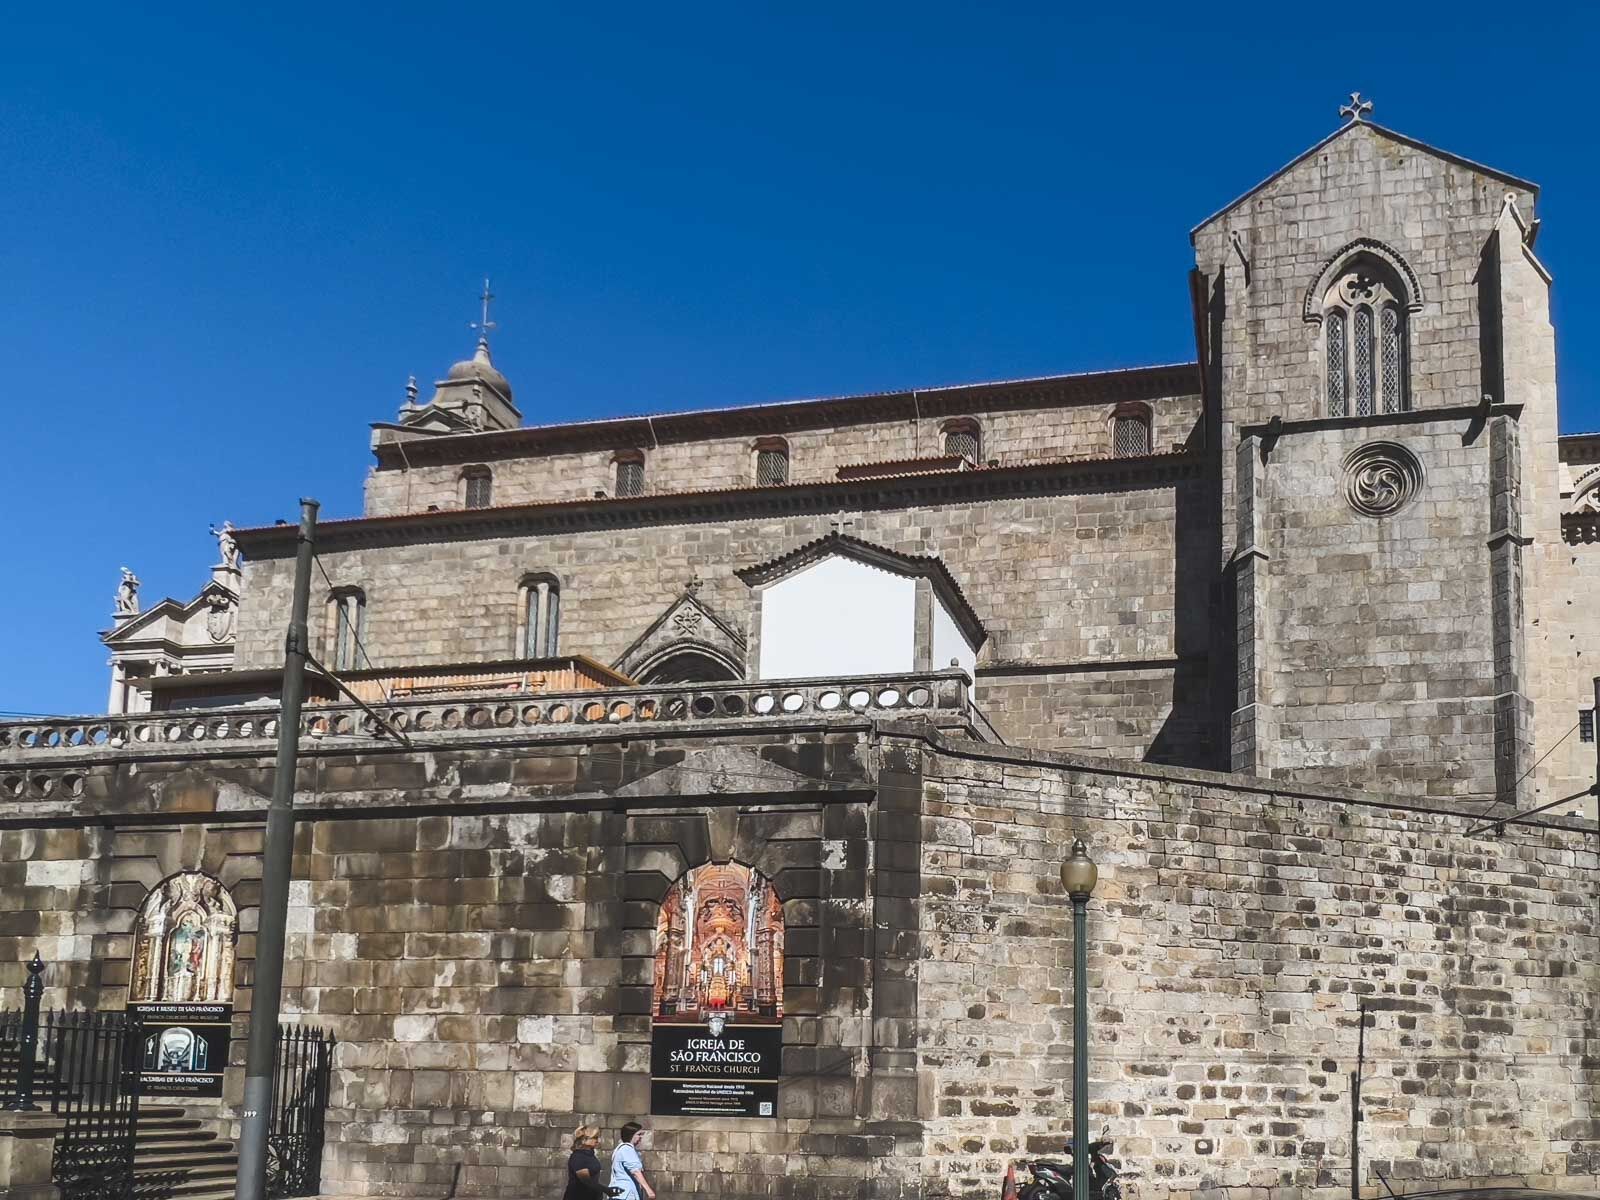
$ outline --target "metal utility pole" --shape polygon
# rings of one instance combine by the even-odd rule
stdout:
[[[1365,999],[1358,999],[1358,1062],[1351,1074],[1351,1200],[1360,1200],[1360,1160],[1359,1129],[1363,1116],[1361,1105],[1361,1088],[1364,1065]]]
[[[265,1200],[267,1148],[278,1021],[280,1012],[289,881],[292,868],[294,833],[293,801],[296,782],[304,672],[307,655],[307,623],[314,540],[318,501],[302,498],[290,623],[286,638],[274,787],[269,806],[263,855],[263,877],[251,1006],[236,1187],[236,1200]]]

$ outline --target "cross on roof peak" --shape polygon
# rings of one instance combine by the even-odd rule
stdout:
[[[1362,99],[1360,93],[1357,91],[1350,94],[1350,103],[1340,106],[1339,115],[1346,118],[1352,123],[1362,121],[1366,115],[1375,109],[1372,101]]]
[[[490,330],[497,328],[497,323],[490,319],[490,306],[495,297],[490,288],[490,281],[486,276],[483,283],[483,290],[480,297],[481,305],[481,318],[479,322],[469,323],[470,327],[478,331],[480,340],[486,342]]]

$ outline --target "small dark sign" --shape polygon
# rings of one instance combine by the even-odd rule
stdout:
[[[657,1023],[652,1030],[652,1090],[651,1111],[652,1115],[695,1116],[776,1117],[782,1045],[782,1026],[726,1025],[717,1036],[705,1025],[668,1025]]]
[[[137,1013],[144,1028],[141,1068],[142,1094],[220,1098],[227,1064],[233,1012],[232,1004],[148,1002],[128,1005],[130,1012]]]

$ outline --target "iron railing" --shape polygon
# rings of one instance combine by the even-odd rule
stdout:
[[[274,1066],[272,1107],[269,1120],[267,1152],[267,1196],[273,1200],[317,1195],[320,1186],[325,1120],[335,1039],[321,1029],[285,1025],[279,1029]]]

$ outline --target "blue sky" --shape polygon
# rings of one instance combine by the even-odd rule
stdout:
[[[392,417],[410,372],[426,384],[468,351],[480,277],[495,277],[496,354],[530,423],[1182,360],[1193,355],[1185,286],[1189,227],[1334,128],[1338,103],[1356,87],[1377,100],[1376,121],[1543,184],[1541,255],[1554,272],[1564,430],[1600,429],[1600,231],[1591,213],[1600,182],[1590,116],[1600,5],[1543,5],[1533,20],[1474,3],[1378,10],[1364,23],[1311,6],[1228,6],[1230,28],[1203,7],[1152,2],[1091,22],[1060,5],[554,6],[298,7],[55,6],[61,16],[8,14],[0,49],[0,349],[7,386],[2,510],[9,519],[0,588],[0,711],[78,712],[104,709],[104,629],[120,564],[142,576],[144,601],[194,594],[215,556],[207,524],[293,518],[299,494],[317,495],[329,517],[358,512],[370,421]]]

